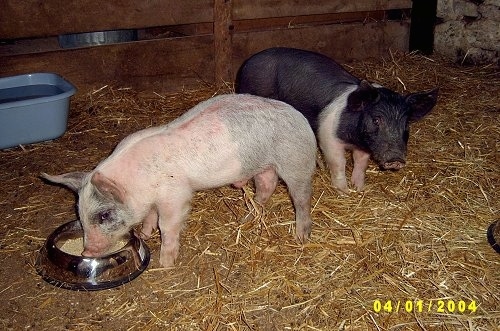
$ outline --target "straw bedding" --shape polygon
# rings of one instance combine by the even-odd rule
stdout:
[[[457,67],[440,59],[408,54],[394,54],[385,59],[352,63],[349,69],[356,74],[402,92],[410,92],[440,86],[439,103],[428,117],[412,125],[407,167],[397,172],[382,172],[372,163],[368,169],[366,190],[341,197],[330,187],[328,171],[318,166],[314,181],[312,240],[302,247],[294,241],[294,212],[285,187],[282,183],[263,210],[259,209],[247,223],[237,223],[253,203],[251,184],[242,190],[226,187],[196,194],[189,219],[182,235],[180,256],[174,268],[160,268],[158,263],[160,240],[157,233],[147,242],[153,252],[151,266],[137,279],[118,288],[94,292],[75,292],[56,288],[44,282],[34,271],[34,260],[45,239],[58,225],[76,218],[74,196],[66,189],[44,183],[37,177],[41,171],[53,174],[79,170],[91,170],[123,137],[142,128],[167,122],[201,101],[215,94],[229,91],[206,88],[169,95],[106,86],[87,92],[80,91],[72,100],[68,130],[63,137],[54,141],[1,151],[0,232],[0,328],[6,330],[34,329],[67,330],[496,330],[500,324],[500,256],[487,244],[486,231],[489,224],[499,218],[500,122],[497,69],[488,67]]]

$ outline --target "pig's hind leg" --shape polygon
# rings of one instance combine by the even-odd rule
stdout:
[[[168,199],[164,199],[158,208],[159,222],[158,220],[161,237],[160,264],[164,267],[173,266],[176,259],[178,257],[180,245],[180,234],[183,228],[185,220],[189,213],[191,205],[191,194],[184,194],[177,192],[174,197],[170,196]]]
[[[255,208],[263,207],[264,205],[269,199],[274,192],[276,188],[278,181],[278,176],[274,168],[267,168],[253,177],[254,182],[255,186],[255,193],[254,200],[259,206],[250,205],[251,210],[248,213],[248,214],[241,218],[240,222],[243,223],[254,217],[255,212]]]
[[[311,209],[312,185],[312,174],[303,173],[299,178],[295,176],[280,175],[280,176],[286,184],[294,206],[295,211],[296,229],[296,238],[301,243],[306,243],[311,233],[312,221],[310,213]]]
[[[264,205],[269,199],[274,192],[276,188],[278,181],[278,176],[274,168],[269,168],[254,176],[255,188],[256,192],[254,197],[255,201],[261,205]]]

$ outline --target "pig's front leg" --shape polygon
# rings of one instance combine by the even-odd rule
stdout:
[[[330,171],[332,186],[336,188],[341,194],[348,194],[349,192],[345,171],[346,160],[345,157],[346,144],[335,136],[335,131],[333,123],[338,123],[338,116],[333,110],[323,118],[320,118],[320,123],[317,134],[318,136],[319,145]]]
[[[159,220],[158,222],[161,235],[160,265],[167,267],[173,266],[178,255],[180,244],[180,233],[183,228],[185,220],[190,210],[190,206],[191,194],[186,195],[178,194],[176,192],[174,197],[170,197],[163,200],[161,205],[158,206]]]
[[[370,157],[370,154],[362,150],[358,149],[353,149],[353,159],[354,163],[353,170],[351,177],[351,182],[354,186],[357,191],[362,191],[364,187],[365,179],[365,173],[368,166],[369,161]]]
[[[320,146],[330,171],[332,185],[341,193],[348,195],[349,191],[345,171],[346,162],[345,153],[345,144],[334,138],[331,138],[326,141],[320,141]]]
[[[143,221],[140,236],[143,239],[149,239],[153,232],[157,229],[158,225],[158,214],[155,209],[151,209],[151,210]]]

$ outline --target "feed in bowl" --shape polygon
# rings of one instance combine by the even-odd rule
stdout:
[[[75,238],[70,238],[64,241],[61,241],[56,244],[60,250],[69,254],[74,255],[81,255],[84,248],[84,244],[83,237],[79,237]],[[127,240],[118,240],[107,252],[113,252],[117,251],[122,248],[127,244]]]
[[[67,239],[66,241],[62,243],[58,243],[59,249],[69,254],[74,255],[79,255],[83,250],[83,238],[79,238],[71,239]]]

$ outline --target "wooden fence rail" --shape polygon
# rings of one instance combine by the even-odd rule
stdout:
[[[5,0],[0,3],[0,77],[30,72],[56,72],[68,79],[82,91],[110,84],[148,90],[175,91],[185,88],[195,88],[201,84],[219,84],[233,81],[238,67],[250,55],[265,48],[275,46],[289,46],[319,51],[342,62],[386,55],[390,49],[408,51],[410,23],[411,0],[316,0],[288,0],[284,1],[268,0],[207,0],[185,1],[161,0],[135,1],[129,0],[111,1]],[[133,29],[138,32],[138,41],[76,48],[60,48],[58,36],[67,34],[113,30]]]

